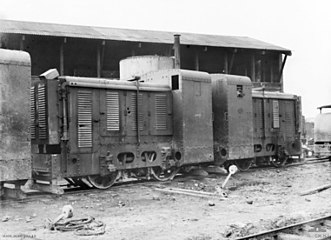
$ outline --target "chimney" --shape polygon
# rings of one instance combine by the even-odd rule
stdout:
[[[181,65],[180,67],[180,36],[179,34],[175,34],[174,37],[174,48],[173,46],[174,50],[175,64],[175,69],[180,69]]]

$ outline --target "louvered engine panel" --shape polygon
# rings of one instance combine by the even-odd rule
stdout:
[[[38,87],[38,98],[37,96],[38,104],[38,110],[37,108],[38,114],[38,127],[39,139],[46,139],[47,137],[47,124],[46,105],[46,85],[44,84],[39,84]]]
[[[166,130],[167,128],[167,98],[165,94],[159,94],[155,95],[155,129],[158,130]]]
[[[273,128],[280,128],[280,124],[279,111],[279,104],[278,100],[274,100],[272,101],[273,113]]]
[[[137,129],[137,121],[136,117],[137,105],[137,95],[136,93],[132,93],[131,96],[131,114],[132,124],[131,129],[132,131],[136,131]],[[139,125],[140,131],[144,130],[144,124],[143,126],[144,120],[144,116],[142,111],[139,112]],[[140,111],[142,108],[143,96],[142,94],[139,94],[139,107]]]
[[[78,147],[92,147],[92,92],[86,90],[78,91],[77,108],[78,106]]]
[[[106,93],[106,97],[107,117],[107,131],[119,131],[120,129],[120,117],[119,98],[119,92],[109,91]]]
[[[287,100],[289,101],[284,102],[285,114],[285,126],[286,124],[285,130],[287,134],[287,135],[294,136],[295,132],[295,123],[296,125],[295,118],[295,105],[294,101],[293,101]]]
[[[263,128],[263,108],[262,110],[263,105],[262,102],[263,100],[258,98],[254,98],[253,100],[254,106],[254,113],[253,111],[254,117],[254,124],[255,132],[261,134],[261,132]]]
[[[30,135],[32,140],[36,139],[36,133],[35,116],[35,87],[31,87],[30,90],[30,122]]]

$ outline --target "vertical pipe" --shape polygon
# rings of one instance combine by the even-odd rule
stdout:
[[[175,34],[174,37],[174,48],[175,64],[175,69],[180,69],[181,65],[180,60],[180,36],[179,34]]]

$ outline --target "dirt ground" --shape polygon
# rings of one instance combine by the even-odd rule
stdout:
[[[206,177],[176,177],[172,182],[160,183],[145,182],[141,183],[117,186],[105,191],[96,190],[77,194],[66,194],[62,196],[40,196],[28,201],[2,201],[0,207],[0,240],[25,239],[104,239],[120,240],[151,239],[205,240],[224,239],[233,239],[239,236],[243,236],[305,220],[331,214],[331,189],[304,196],[299,195],[304,191],[331,183],[331,162],[303,165],[278,169],[274,168],[256,169],[246,172],[240,172],[231,177],[228,183],[227,198],[217,197],[204,198],[200,197],[165,193],[155,190],[155,186],[162,187],[173,187],[214,192],[216,186],[221,186],[227,175],[221,174],[217,175],[213,174]],[[90,216],[106,224],[105,233],[97,236],[76,236],[74,232],[64,232],[52,231],[44,227],[47,222],[47,218],[54,219],[60,214],[63,206],[69,204],[73,206],[75,219]]]

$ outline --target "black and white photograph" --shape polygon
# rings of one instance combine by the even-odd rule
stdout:
[[[222,240],[290,240],[331,239],[331,73],[331,2],[327,0],[204,0],[157,0],[93,0],[0,0],[0,240]]]

